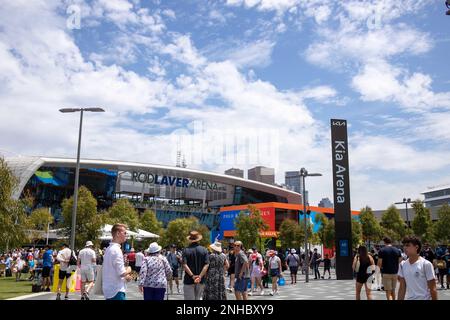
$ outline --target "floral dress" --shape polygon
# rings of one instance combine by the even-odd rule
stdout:
[[[203,300],[226,300],[225,280],[224,273],[225,272],[224,268],[226,257],[223,253],[212,253],[209,258],[209,267],[207,272],[205,289],[203,295]]]

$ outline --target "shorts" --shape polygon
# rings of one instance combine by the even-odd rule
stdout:
[[[236,278],[236,280],[234,286],[235,292],[238,292],[242,293],[246,292],[248,288],[248,284],[250,280],[249,278]]]
[[[58,280],[63,280],[64,278],[68,278],[67,279],[71,277],[71,275],[70,271],[71,270],[64,271],[60,270],[59,273],[58,278],[60,279]],[[70,272],[68,273],[67,271],[68,271]]]
[[[134,267],[136,268],[136,271],[139,275],[141,267],[139,266]]]
[[[280,273],[278,268],[276,269],[270,269],[270,276],[273,277],[279,277]]]
[[[394,290],[396,289],[397,281],[398,277],[397,274],[382,274],[382,283],[385,291],[386,290]]]
[[[91,267],[87,268],[83,268],[80,270],[81,276],[81,281],[84,282],[90,282],[94,281],[95,276],[94,273],[94,269]]]
[[[51,267],[43,267],[42,272],[42,277],[45,278],[50,276]]]
[[[125,292],[118,292],[115,296],[111,298],[107,298],[106,300],[126,300],[126,296]]]
[[[291,274],[296,275],[298,271],[298,266],[291,266],[290,268],[289,266]]]
[[[235,274],[235,268],[233,264],[231,267],[231,264],[228,270],[228,276],[232,276],[230,275]]]
[[[172,277],[174,278],[178,278],[179,275],[178,268],[174,268],[173,270],[173,274]]]
[[[356,280],[358,283],[365,284],[369,278],[370,275],[366,273],[367,274],[360,275],[362,274],[357,274]]]

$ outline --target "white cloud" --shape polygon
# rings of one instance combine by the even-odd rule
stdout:
[[[351,162],[353,167],[358,171],[365,172],[372,170],[378,170],[413,173],[418,172],[435,171],[450,165],[450,152],[448,149],[431,151],[429,150],[416,149],[401,141],[383,136],[366,136],[356,137],[354,136],[352,141]],[[426,165],[424,165],[424,159],[426,159]]]
[[[300,1],[298,0],[227,0],[226,4],[230,6],[240,6],[244,5],[245,7],[250,8],[256,7],[259,11],[275,11],[280,14],[296,6]]]
[[[307,88],[301,91],[300,96],[305,99],[314,99],[321,102],[326,102],[330,101],[330,99],[336,97],[337,93],[335,89],[329,86],[316,86],[318,87]]]
[[[267,40],[262,40],[251,43],[246,43],[239,47],[228,52],[223,53],[224,58],[232,61],[236,65],[240,67],[263,67],[268,66],[271,62],[271,57],[275,44],[274,42]]]

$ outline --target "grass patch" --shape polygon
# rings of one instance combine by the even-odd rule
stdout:
[[[32,286],[33,281],[28,281],[29,274],[22,274],[21,281],[16,282],[15,277],[7,277],[9,278],[1,277],[0,280],[0,300],[3,300],[19,296],[31,294]]]

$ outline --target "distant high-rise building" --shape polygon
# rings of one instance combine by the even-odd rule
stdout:
[[[275,172],[274,168],[269,168],[261,166],[257,166],[248,170],[248,179],[251,180],[257,181],[268,184],[272,184],[272,186],[275,182]]]
[[[299,171],[287,171],[289,172],[285,172],[285,184],[288,188],[289,189],[295,192],[299,193],[303,195],[303,190],[302,179]],[[305,201],[308,205],[309,201],[309,195],[307,189],[305,192]]]
[[[231,168],[227,170],[224,173],[227,175],[243,178],[244,178],[244,171],[240,169],[236,168]]]
[[[292,190],[298,193],[302,193],[302,183],[300,173],[299,171],[287,171],[289,172],[285,172],[285,184],[291,188],[291,190]]]
[[[322,198],[323,199],[319,202],[318,206],[320,207],[327,208],[333,208],[333,204],[330,200],[329,198]]]

